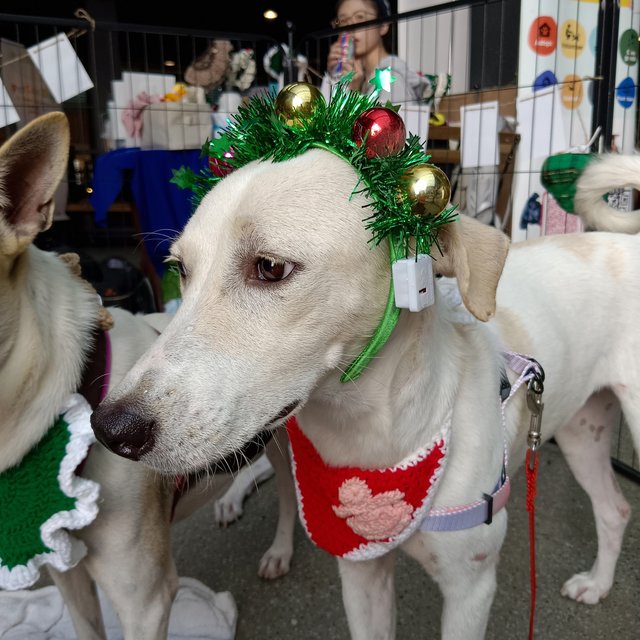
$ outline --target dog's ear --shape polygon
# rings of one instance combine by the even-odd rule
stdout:
[[[443,275],[456,278],[463,301],[467,309],[479,320],[486,321],[495,313],[496,301],[496,291],[506,258],[510,242],[507,236],[495,228],[479,222],[462,213],[457,220],[441,227],[438,237],[438,243],[442,251],[442,256],[437,246],[433,247],[431,253],[434,259],[434,269]]]
[[[69,125],[66,116],[61,112],[52,112],[35,119],[16,132],[0,149],[0,230],[5,241],[8,234],[14,236],[11,245],[18,251],[23,250],[39,233],[51,226],[54,208],[54,195],[61,180],[66,175],[70,141]]]

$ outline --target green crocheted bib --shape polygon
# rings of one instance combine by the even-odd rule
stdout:
[[[41,540],[39,527],[41,523],[57,512],[73,510],[76,500],[65,495],[58,486],[57,477],[60,464],[70,437],[67,423],[61,415],[41,441],[23,459],[19,465],[0,474],[0,514],[0,556],[2,564],[10,568],[27,562],[34,555],[51,551]]]
[[[76,565],[86,552],[85,544],[72,536],[68,531],[85,527],[95,519],[98,509],[99,485],[75,474],[77,467],[85,458],[95,438],[90,425],[91,408],[85,398],[78,394],[72,394],[60,415],[44,436],[18,464],[0,474],[0,589],[25,589],[37,581],[41,567],[48,564],[62,572]]]

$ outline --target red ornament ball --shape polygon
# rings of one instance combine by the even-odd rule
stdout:
[[[384,107],[373,107],[363,112],[354,123],[352,130],[352,138],[358,146],[365,144],[367,158],[391,156],[398,154],[404,147],[406,140],[406,128],[403,120],[394,110]]]
[[[233,148],[231,148],[224,153],[222,158],[213,156],[209,156],[208,162],[210,171],[216,176],[222,178],[224,177],[233,171],[233,167],[227,162],[223,158],[234,158]]]

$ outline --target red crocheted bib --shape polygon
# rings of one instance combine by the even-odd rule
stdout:
[[[438,482],[445,462],[449,425],[427,445],[394,467],[383,469],[362,469],[355,467],[335,467],[327,465],[309,440],[300,429],[296,419],[292,418],[287,422],[300,518],[310,539],[319,547],[336,556],[354,560],[370,559],[382,555],[403,542],[416,531],[430,509]]]

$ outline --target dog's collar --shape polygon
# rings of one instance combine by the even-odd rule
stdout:
[[[0,474],[0,587],[11,590],[28,588],[38,580],[41,566],[48,564],[60,571],[65,571],[76,565],[86,552],[85,544],[70,535],[69,530],[85,528],[94,520],[98,512],[99,484],[76,475],[75,469],[84,460],[91,445],[96,440],[90,424],[91,409],[85,398],[74,393],[64,407],[60,416],[37,445],[15,466]]]
[[[432,510],[421,526],[423,531],[450,531],[475,527],[483,523],[490,524],[494,514],[505,506],[510,494],[510,482],[507,472],[507,451],[505,442],[503,458],[503,465],[499,481],[491,494],[483,494],[483,499],[464,506]],[[544,377],[544,373],[539,363],[529,356],[509,351],[503,353],[506,366],[519,376],[512,385],[509,381],[504,370],[501,374],[500,392],[503,429],[506,433],[506,424],[504,412],[506,405],[521,385],[527,382],[536,376]]]

